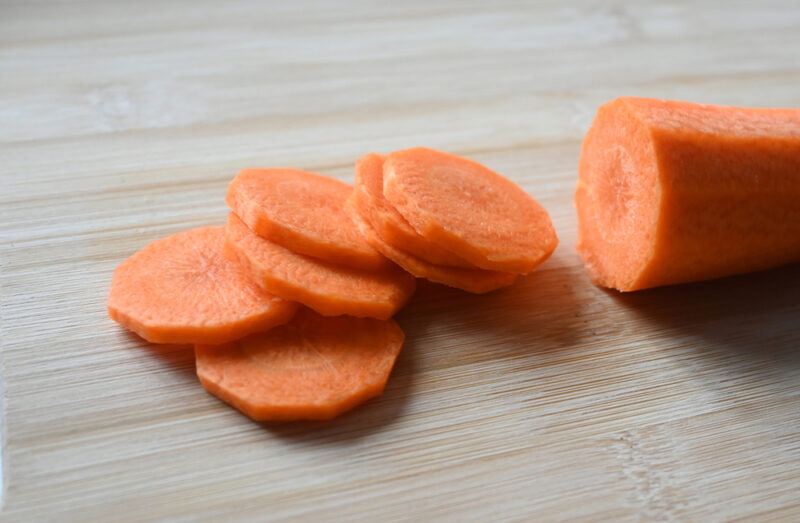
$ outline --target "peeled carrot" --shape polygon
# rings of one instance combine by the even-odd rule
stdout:
[[[601,106],[583,143],[575,201],[579,220],[579,251],[593,280],[600,285],[627,291],[733,275],[800,261],[800,109],[750,109],[638,98],[619,98]]]
[[[262,290],[237,261],[228,259],[223,255],[224,231],[222,227],[204,227],[190,230],[153,242],[124,261],[114,271],[108,301],[108,311],[111,318],[149,341],[157,343],[224,343],[254,332],[263,331],[289,321],[297,309],[297,305],[274,296]]]
[[[383,256],[364,242],[344,209],[345,201],[352,191],[352,187],[338,180],[301,170],[272,168],[274,169],[246,169],[241,171],[230,184],[226,200],[233,212],[257,234],[292,251],[332,262],[370,270],[379,270],[387,267],[389,263]]]
[[[439,244],[449,251],[482,269],[524,273],[529,272],[549,257],[557,245],[557,238],[548,214],[538,203],[514,183],[476,162],[451,154],[424,148],[415,148],[391,153],[384,163],[384,196],[420,235]]]
[[[347,317],[322,317],[304,308],[286,325],[222,346],[196,345],[196,363],[198,376],[205,389],[253,419],[261,421],[316,420],[330,419],[383,392],[386,382],[402,346],[404,335],[395,322]]]
[[[383,196],[383,172],[384,156],[372,153],[364,156],[357,162],[354,188],[350,200],[360,215],[373,227],[380,238],[394,248],[401,249],[417,258],[432,264],[457,267],[473,268],[473,265],[445,249],[436,242],[419,235]],[[378,252],[386,253],[377,248]]]
[[[358,212],[355,208],[355,204],[351,198],[347,207],[365,239],[375,248],[410,273],[419,278],[424,278],[433,282],[479,294],[489,292],[513,284],[519,275],[513,273],[443,266],[432,264],[413,255],[394,247],[382,239],[376,231]]]
[[[321,260],[293,252],[254,233],[235,214],[230,213],[226,227],[227,246],[250,271],[254,278],[269,292],[286,299],[299,302],[326,316],[347,314],[352,316],[388,319],[407,302],[415,290],[415,278],[393,265],[380,271],[371,272],[325,262]]]

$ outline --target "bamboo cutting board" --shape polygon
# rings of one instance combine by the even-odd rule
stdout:
[[[591,286],[574,251],[576,221],[571,202],[581,139],[598,104],[622,94],[755,106],[800,106],[800,6],[795,2],[534,2],[87,2],[0,2],[0,200],[4,430],[3,521],[277,520],[644,521],[800,520],[800,266],[712,282],[622,295]],[[479,297],[425,284],[398,318],[408,342],[384,396],[333,423],[263,426],[250,421],[202,391],[194,375],[192,352],[185,347],[153,347],[124,332],[106,317],[105,300],[112,269],[125,257],[156,238],[193,226],[224,222],[226,182],[243,166],[292,165],[351,181],[354,159],[367,151],[384,151],[420,144],[468,155],[517,181],[550,211],[562,243],[543,268],[509,289]]]

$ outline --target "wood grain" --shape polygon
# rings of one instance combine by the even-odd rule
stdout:
[[[4,520],[12,521],[429,520],[474,521],[798,521],[800,512],[800,268],[792,267],[713,282],[621,295],[591,286],[574,251],[576,223],[571,201],[581,138],[599,102],[624,94],[757,106],[800,106],[800,10],[796,2],[473,2],[104,2],[90,0],[74,2],[1,2],[0,9],[0,268],[4,411]],[[185,347],[153,347],[122,331],[105,316],[106,289],[114,266],[148,241],[188,227],[224,221],[226,183],[239,168],[252,165],[293,165],[350,180],[357,155],[422,144],[468,155],[513,178],[550,210],[562,241],[545,267],[513,287],[481,298],[425,284],[398,318],[409,340],[385,396],[331,424],[256,425],[206,394],[195,379],[191,352]]]

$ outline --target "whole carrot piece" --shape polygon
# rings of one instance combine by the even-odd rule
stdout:
[[[748,109],[639,98],[619,98],[601,106],[583,143],[575,201],[579,220],[578,249],[593,280],[600,285],[627,291],[714,278],[764,269],[800,261],[800,109]]]

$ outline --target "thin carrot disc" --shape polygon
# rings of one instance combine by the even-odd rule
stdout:
[[[511,285],[518,278],[519,274],[497,271],[489,271],[481,269],[469,269],[436,265],[420,259],[411,254],[396,248],[384,241],[371,225],[359,215],[351,199],[347,207],[368,243],[381,252],[390,259],[418,278],[423,278],[433,282],[475,293],[480,294]]]
[[[472,264],[455,255],[438,244],[418,234],[411,226],[383,196],[383,156],[372,153],[364,156],[357,163],[354,190],[350,200],[361,215],[374,227],[377,234],[391,246],[404,251],[428,263],[453,267],[474,268]],[[386,257],[386,253],[376,248],[380,252]]]
[[[557,245],[557,238],[548,214],[539,204],[517,185],[480,164],[455,155],[424,148],[415,148],[391,153],[384,163],[384,196],[419,234],[483,269],[523,273],[529,272],[549,257]]]
[[[338,180],[301,170],[281,168],[267,169],[246,169],[241,171],[230,184],[227,196],[227,204],[256,234],[295,252],[331,262],[369,270],[379,270],[390,264],[383,256],[364,242],[343,207],[345,201],[352,191],[352,187]]]
[[[256,280],[269,292],[286,299],[299,302],[326,316],[333,316],[345,314],[358,317],[389,318],[404,305],[414,292],[416,279],[392,264],[387,269],[371,272],[325,262],[315,258],[298,254],[255,234],[235,214],[230,213],[226,227],[227,246],[249,269]]]
[[[382,393],[404,340],[404,335],[395,322],[347,317],[324,317],[304,308],[289,323],[262,334],[257,334],[223,346],[196,345],[197,375],[206,390],[255,420],[264,421],[314,420],[330,419]]]
[[[255,332],[263,331],[289,321],[297,309],[297,305],[274,296],[261,289],[238,262],[224,257],[224,229],[220,227],[204,227],[190,230],[153,242],[121,263],[114,272],[109,295],[108,310],[111,318],[149,341],[157,343],[201,343],[214,344],[227,342]]]

